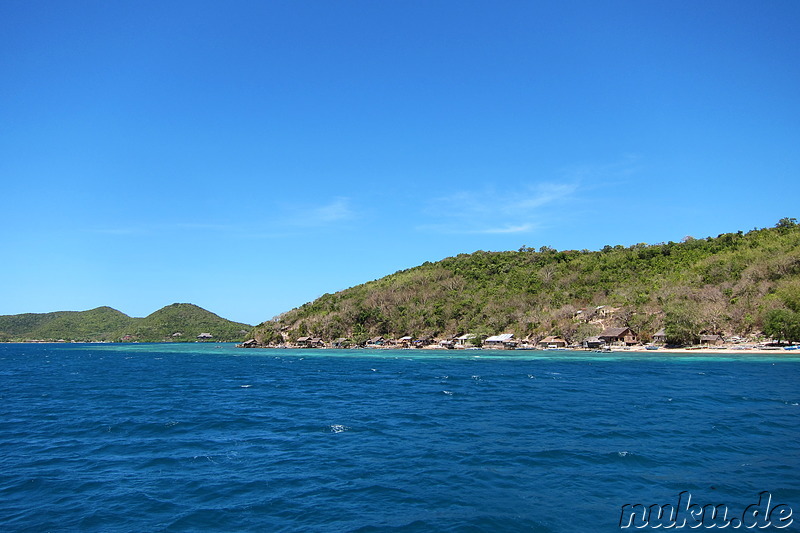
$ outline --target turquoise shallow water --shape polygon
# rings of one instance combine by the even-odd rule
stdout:
[[[619,531],[621,505],[675,503],[680,492],[689,490],[694,500],[740,510],[758,501],[758,492],[770,491],[774,500],[791,506],[797,519],[788,531],[800,525],[800,358],[787,353],[764,356],[671,356],[663,354],[591,354],[568,352],[416,352],[241,350],[228,345],[0,345],[0,531],[30,531]]]

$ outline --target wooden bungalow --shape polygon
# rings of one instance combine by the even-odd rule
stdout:
[[[413,340],[412,345],[416,348],[421,348],[429,345],[434,343],[433,337],[427,335],[423,335]]]
[[[515,349],[529,350],[536,349],[537,346],[535,341],[529,337],[520,340]]]
[[[537,343],[540,348],[564,348],[567,346],[567,342],[563,339],[559,337],[555,336],[549,336],[544,338]]]
[[[332,348],[344,348],[348,347],[351,343],[351,340],[347,338],[338,338],[334,340],[333,340],[331,344]]]
[[[632,345],[637,343],[637,338],[633,331],[627,327],[620,327],[616,328],[606,328],[598,337],[608,344],[617,344]]]
[[[386,340],[383,336],[378,336],[368,340],[366,343],[367,346],[382,346],[385,344]]]
[[[719,335],[706,334],[700,336],[700,344],[708,346],[716,345],[720,345],[724,344],[724,339]]]
[[[598,336],[592,336],[587,338],[583,341],[583,345],[585,348],[594,349],[602,348],[606,343],[605,341]]]
[[[400,338],[393,342],[394,345],[400,348],[408,348],[410,347],[412,342],[413,342],[413,337],[408,335],[407,335]]]
[[[657,332],[653,335],[653,342],[657,344],[666,344],[667,340],[666,332],[664,327]]]
[[[255,339],[251,338],[237,345],[237,348],[255,348],[259,347],[259,342]]]
[[[325,347],[325,343],[321,338],[308,336],[304,336],[297,339],[295,343],[296,347],[307,348],[320,348]]]

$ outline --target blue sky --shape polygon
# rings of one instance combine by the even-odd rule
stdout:
[[[192,302],[230,319],[255,324],[317,297],[406,268],[460,253],[546,245],[560,249],[598,249],[607,244],[653,243],[774,225],[781,217],[800,217],[800,1],[680,1],[215,1],[138,2],[3,0],[0,13],[0,314],[89,309],[106,304],[133,316],[144,316],[172,302]]]

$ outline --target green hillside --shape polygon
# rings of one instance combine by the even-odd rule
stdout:
[[[442,337],[466,333],[486,335],[504,332],[514,333],[519,338],[559,335],[574,343],[599,332],[602,327],[629,326],[645,340],[664,327],[673,342],[690,342],[702,333],[749,335],[770,329],[770,313],[787,312],[790,322],[800,316],[800,228],[794,219],[785,218],[772,228],[725,234],[713,237],[647,245],[607,246],[600,251],[521,248],[517,251],[493,252],[479,251],[425,264],[333,294],[328,294],[256,327],[251,335],[263,345],[313,334],[327,340],[343,337],[358,341],[377,335],[396,338],[405,335]]]
[[[156,339],[160,340],[168,338],[175,340],[195,340],[201,333],[208,333],[212,335],[214,340],[227,341],[236,341],[244,339],[251,328],[248,324],[232,322],[222,318],[215,314],[192,304],[182,303],[176,303],[165,307],[151,314],[137,322],[135,331],[132,335],[138,339]]]
[[[134,318],[109,307],[101,307],[86,311],[66,311],[36,314],[32,313],[25,314],[0,316],[0,341],[44,340],[115,341],[125,340],[147,342],[172,341],[195,341],[200,334],[209,333],[215,341],[240,341],[246,336],[243,332],[252,329],[249,325],[229,321],[193,304],[177,303],[163,308],[143,318]]]

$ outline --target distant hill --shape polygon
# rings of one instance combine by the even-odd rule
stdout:
[[[251,336],[264,345],[309,335],[329,340],[344,336],[357,342],[376,335],[398,338],[403,335],[445,337],[469,332],[482,336],[504,332],[514,333],[519,338],[559,335],[574,343],[600,332],[603,327],[631,327],[645,342],[663,327],[675,342],[690,342],[703,333],[748,335],[764,331],[765,319],[770,311],[789,308],[800,313],[800,228],[795,219],[785,218],[772,228],[724,234],[703,239],[686,238],[681,242],[608,246],[599,251],[556,250],[546,246],[499,252],[476,251],[412,268],[320,298],[255,327]]]
[[[168,337],[174,340],[195,340],[197,336],[207,332],[212,335],[214,340],[227,341],[236,341],[244,339],[247,333],[252,327],[246,324],[233,322],[222,318],[217,315],[195,305],[184,303],[176,303],[165,307],[151,314],[137,322],[134,337],[142,339],[163,339]],[[182,334],[178,337],[176,333]]]
[[[165,307],[143,318],[134,318],[110,307],[101,307],[86,311],[65,311],[36,314],[32,313],[0,316],[0,341],[46,340],[113,341],[125,340],[147,342],[174,341],[195,341],[199,335],[206,333],[212,336],[207,340],[224,341],[241,341],[252,327],[246,324],[229,321],[195,305],[186,303],[176,303]]]

